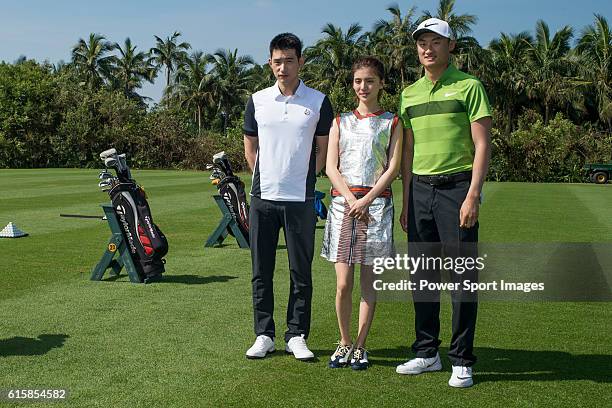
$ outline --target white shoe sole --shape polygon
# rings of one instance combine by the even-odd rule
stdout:
[[[262,356],[254,355],[250,355],[246,354],[246,358],[249,359],[262,359],[266,357],[270,354],[274,353],[276,351],[275,348],[271,348],[273,349],[266,351],[266,354]]]
[[[426,372],[440,371],[442,369],[442,365],[439,359],[437,362],[436,362],[430,366],[420,369],[416,370],[412,370],[402,369],[402,366],[398,366],[396,369],[396,373],[403,375],[417,375]]]
[[[304,362],[312,361],[316,358],[315,357],[314,355],[307,357],[300,358],[295,356],[293,352],[287,347],[285,349],[285,353],[289,354],[294,355],[295,358],[300,361],[306,361]]]
[[[473,386],[473,380],[471,379],[468,381],[463,381],[459,383],[455,383],[450,381],[450,379],[448,383],[450,387],[457,388],[468,388],[472,386]]]

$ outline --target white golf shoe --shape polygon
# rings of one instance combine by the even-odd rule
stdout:
[[[258,359],[266,357],[268,353],[272,353],[275,351],[275,347],[274,340],[268,336],[264,335],[258,335],[254,343],[246,352],[246,357],[250,359]]]
[[[423,372],[438,371],[442,369],[442,366],[439,355],[437,352],[436,356],[429,358],[422,358],[418,357],[410,360],[403,364],[397,366],[396,371],[398,374],[409,375],[415,375],[423,373]]]
[[[472,367],[458,366],[452,366],[452,373],[451,377],[448,382],[449,386],[459,388],[465,388],[473,386]]]
[[[308,348],[305,340],[303,335],[299,336],[293,337],[287,342],[285,350],[288,353],[293,354],[296,359],[303,361],[309,361],[314,359],[314,355]]]

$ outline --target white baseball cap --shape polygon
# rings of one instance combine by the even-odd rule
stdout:
[[[443,37],[451,39],[452,37],[451,31],[449,25],[446,21],[440,19],[434,18],[429,18],[418,25],[417,29],[412,34],[413,39],[417,40],[420,35],[427,32],[430,32],[438,34]]]

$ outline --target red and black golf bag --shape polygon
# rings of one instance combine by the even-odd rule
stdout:
[[[213,156],[213,164],[209,166],[214,170],[211,177],[216,185],[220,195],[224,201],[232,217],[236,222],[248,244],[249,238],[249,206],[245,190],[245,186],[241,179],[234,174],[230,164],[224,152],[219,152]],[[234,235],[230,227],[228,227],[229,234]]]
[[[115,149],[110,149],[99,155],[105,164],[107,169],[100,173],[100,187],[109,194],[117,220],[121,228],[124,239],[138,274],[142,282],[151,282],[159,279],[165,270],[163,257],[168,253],[168,243],[166,237],[154,222],[144,190],[131,177],[131,173],[126,161],[125,153],[118,156]],[[115,169],[116,177],[107,171],[109,167]]]
[[[249,206],[247,200],[243,182],[237,176],[227,176],[220,180],[217,186],[219,192],[230,212],[247,241],[249,240]],[[233,232],[228,227],[228,231],[232,236]]]
[[[123,235],[141,280],[145,282],[158,278],[165,270],[163,257],[168,253],[168,243],[166,237],[154,222],[151,213],[145,194],[141,187],[133,183],[118,183],[108,192],[111,198],[116,217],[122,229]]]

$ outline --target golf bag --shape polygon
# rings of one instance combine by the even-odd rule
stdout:
[[[240,178],[234,175],[229,162],[224,152],[219,152],[213,156],[213,164],[208,167],[213,169],[211,177],[226,205],[232,217],[236,222],[243,235],[248,243],[249,237],[249,206],[244,188],[244,184]],[[234,235],[229,227],[228,232],[232,235]]]
[[[164,234],[154,222],[145,192],[131,177],[131,174],[125,160],[125,155],[117,155],[114,148],[104,152],[100,155],[106,166],[115,168],[118,177],[102,177],[103,174],[108,175],[107,171],[100,174],[104,181],[100,183],[100,187],[111,187],[105,191],[109,194],[117,220],[122,229],[124,239],[140,278],[144,283],[158,279],[165,270],[164,265],[166,261],[162,258],[168,253],[168,243]]]
[[[327,217],[328,210],[323,201],[324,196],[325,198],[325,193],[319,191],[315,191],[315,198],[314,202],[315,212],[317,216],[320,220],[326,219]]]

